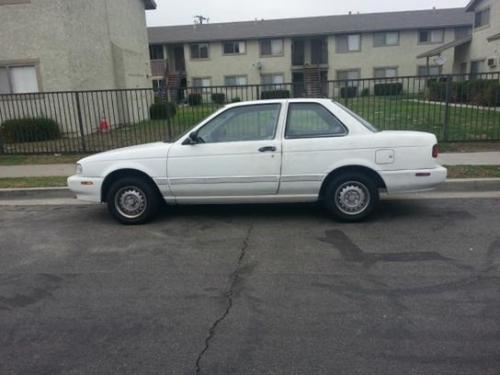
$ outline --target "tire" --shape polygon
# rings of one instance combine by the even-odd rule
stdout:
[[[345,173],[335,177],[329,181],[324,193],[324,203],[329,212],[342,221],[349,222],[355,222],[363,220],[371,214],[379,201],[379,194],[378,189],[374,181],[365,174],[352,172],[353,173]]]
[[[139,177],[126,177],[118,180],[113,183],[110,188],[107,195],[107,204],[110,214],[119,222],[127,225],[142,224],[151,220],[158,212],[161,205],[161,201],[158,193],[154,187],[147,181]]]

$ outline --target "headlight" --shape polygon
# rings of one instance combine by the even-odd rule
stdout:
[[[81,175],[83,172],[83,168],[81,164],[76,164],[76,166],[75,171],[77,175]]]

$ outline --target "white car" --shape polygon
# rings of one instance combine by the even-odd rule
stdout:
[[[280,99],[237,103],[225,106],[173,143],[160,142],[118,149],[86,157],[78,162],[76,174],[68,179],[68,186],[80,199],[95,202],[106,202],[110,213],[123,224],[138,224],[148,221],[157,213],[163,198],[167,204],[197,204],[303,202],[322,201],[333,215],[345,221],[356,221],[364,218],[372,212],[379,199],[379,190],[389,194],[429,190],[446,180],[447,170],[437,163],[438,149],[435,135],[423,132],[407,131],[378,131],[369,123],[342,105],[327,99]]]

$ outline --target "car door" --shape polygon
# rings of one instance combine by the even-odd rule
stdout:
[[[169,149],[167,165],[168,182],[172,193],[179,201],[190,198],[247,196],[276,194],[278,189],[281,164],[281,143],[277,136],[277,131],[281,113],[281,103],[268,103],[264,104],[241,105],[229,108],[206,123],[196,131],[198,141],[194,144],[187,144],[183,138]]]
[[[351,152],[349,144],[348,129],[331,111],[321,104],[309,101],[310,102],[290,102],[288,106],[287,117],[282,146],[282,173],[279,193],[283,195],[311,195],[316,196],[319,192],[323,180],[330,166],[345,157],[345,154]]]

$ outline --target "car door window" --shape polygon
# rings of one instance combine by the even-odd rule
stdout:
[[[300,138],[323,137],[339,136],[347,134],[347,129],[333,114],[320,104],[316,103],[291,103],[289,106],[285,136],[287,139]]]
[[[265,104],[261,105],[242,106],[229,109],[225,111],[204,125],[198,132],[198,137],[205,143],[235,142],[242,141],[269,140],[275,137],[276,130],[281,104]]]

